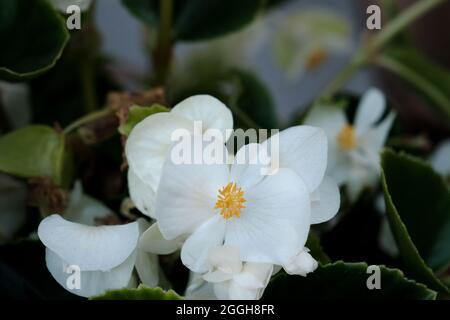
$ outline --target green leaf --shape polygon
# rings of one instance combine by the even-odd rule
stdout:
[[[231,79],[235,85],[236,105],[237,110],[234,112],[243,112],[260,127],[266,129],[273,129],[278,128],[278,121],[273,101],[267,89],[263,83],[250,72],[235,69],[231,73]],[[236,119],[238,125],[240,124],[239,119]]]
[[[312,231],[310,231],[308,237],[307,242],[305,246],[310,250],[310,253],[314,259],[315,259],[321,264],[327,264],[331,262],[330,258],[328,256],[323,250],[322,245],[321,247],[319,236],[318,238],[317,234]]]
[[[58,133],[53,129],[49,127],[38,125],[33,125],[18,130],[0,137],[0,171],[21,177],[27,178],[36,177],[52,177],[58,184],[62,178],[61,174],[66,159],[64,149],[64,144],[65,140],[64,135]]]
[[[2,44],[2,49],[0,52],[0,78],[14,81],[28,79],[36,76],[46,71],[52,67],[60,57],[65,46],[69,38],[69,34],[67,30],[63,19],[46,0],[16,0],[12,1],[8,0],[0,0],[0,41]]]
[[[368,265],[365,263],[345,263],[341,261],[335,263],[319,266],[317,270],[309,274],[305,277],[299,276],[291,276],[281,273],[273,278],[266,290],[263,299],[271,300],[298,300],[357,299],[417,299],[432,300],[436,298],[436,292],[430,290],[425,286],[414,281],[406,279],[400,270],[387,268],[384,266],[380,266],[380,283],[381,289],[368,289],[367,285],[367,281],[370,276],[374,274],[373,271],[368,273]]]
[[[108,291],[102,295],[95,297],[89,298],[92,300],[181,300],[184,299],[172,290],[166,291],[158,287],[154,288],[150,288],[143,285],[141,285],[136,289],[124,289],[112,290]]]
[[[225,1],[221,0],[173,0],[173,38],[177,40],[192,41],[208,39],[223,35],[239,29],[252,21],[262,8],[264,4],[264,0],[249,0],[245,1],[235,0],[229,0]],[[122,3],[140,20],[154,28],[159,26],[160,0],[122,0]]]
[[[450,71],[444,67],[436,64],[416,49],[408,47],[398,47],[389,50],[377,60],[380,65],[399,76],[408,83],[430,102],[431,106],[436,107],[438,111],[445,115],[450,119]]]
[[[437,174],[428,164],[417,158],[402,153],[398,154],[386,149],[382,155],[382,165],[383,169],[382,180],[389,222],[403,260],[407,274],[424,283],[431,288],[441,292],[450,292],[448,288],[435,276],[435,272],[447,267],[450,262],[450,193],[442,177]]]
[[[128,136],[136,125],[147,117],[154,114],[162,112],[167,112],[170,110],[166,107],[158,104],[155,104],[150,107],[132,106],[129,111],[127,122],[119,126],[119,132],[124,135]]]

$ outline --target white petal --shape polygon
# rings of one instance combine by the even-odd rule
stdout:
[[[359,138],[365,146],[371,150],[377,153],[382,149],[386,141],[394,120],[395,118],[395,113],[391,112],[380,124],[375,127],[368,130]]]
[[[321,105],[317,105],[309,112],[305,119],[304,124],[311,126],[318,127],[325,131],[331,145],[335,141],[336,137],[341,130],[348,124],[345,113],[341,108],[334,106]]]
[[[247,207],[242,210],[240,218],[233,218],[227,221],[227,228],[225,244],[239,246],[242,261],[246,261],[266,263],[281,264],[294,255],[305,244],[310,224],[310,201],[309,192],[301,178],[290,169],[280,169],[277,174],[265,177],[259,184],[248,190],[244,195]]]
[[[255,300],[258,298],[258,294],[259,290],[257,289],[248,289],[244,287],[242,287],[237,283],[233,280],[230,284],[229,289],[229,299],[232,300]]]
[[[430,161],[434,169],[439,173],[445,177],[449,176],[450,174],[450,139],[446,140],[440,144],[439,144],[431,157]]]
[[[214,268],[226,273],[232,274],[236,274],[240,272],[242,268],[242,263],[239,252],[239,247],[226,245],[210,249],[209,255],[209,262]]]
[[[129,285],[135,261],[135,254],[130,255],[122,264],[108,271],[80,271],[80,288],[78,289],[70,285],[76,284],[72,281],[76,275],[76,271],[67,267],[76,267],[76,264],[67,263],[54,252],[47,248],[46,251],[46,263],[47,267],[54,278],[62,287],[74,294],[85,297],[89,297],[102,294],[107,290],[123,288]]]
[[[208,260],[210,251],[211,248],[219,246],[223,244],[226,224],[224,219],[221,215],[216,215],[203,224],[187,239],[182,248],[181,253],[181,259],[184,265],[192,271],[199,273],[206,273],[210,268],[210,264]]]
[[[64,218],[67,220],[85,225],[91,226],[95,226],[97,219],[106,217],[112,214],[112,210],[99,201],[83,193],[81,182],[77,181],[74,186],[74,188],[71,193],[69,203],[67,208],[64,213]]]
[[[373,88],[365,93],[361,100],[356,112],[354,124],[357,134],[363,133],[370,129],[380,118],[384,112],[386,103],[384,95],[380,90]]]
[[[217,299],[214,292],[214,285],[205,281],[200,274],[195,273],[190,271],[190,273],[188,284],[184,295],[187,300],[210,300]]]
[[[309,249],[305,248],[301,251],[295,256],[294,256],[288,264],[284,266],[285,271],[289,274],[294,275],[298,275],[305,276],[309,273],[314,271],[318,266],[317,262],[309,253]]]
[[[340,192],[338,187],[334,180],[326,176],[325,177],[321,184],[315,192],[316,200],[312,201],[311,206],[311,224],[317,224],[325,222],[333,218],[337,213],[339,209],[340,205]]]
[[[155,212],[161,232],[165,238],[170,240],[183,235],[187,235],[191,233],[205,221],[212,217],[217,210],[213,209],[217,200],[218,190],[227,185],[229,180],[229,169],[227,163],[206,165],[207,164],[175,164],[169,157],[164,166],[162,178],[157,193]],[[225,147],[222,144],[220,147],[225,151]]]
[[[174,132],[180,129],[189,132],[193,132],[193,123],[187,119],[172,113],[157,113],[146,118],[134,127],[127,140],[125,151],[130,167],[139,178],[147,184],[154,190],[157,190],[158,185],[163,165],[170,148],[174,142],[171,139]]]
[[[240,286],[244,288],[249,289],[255,290],[264,288],[268,283],[272,274],[273,269],[273,265],[269,264],[248,262],[244,266],[243,272],[238,275],[234,277],[234,281]]]
[[[232,282],[231,281],[227,281],[225,282],[215,283],[213,286],[214,293],[218,300],[230,300],[230,286]]]
[[[121,264],[132,254],[136,247],[139,235],[138,225],[136,222],[124,225],[104,226],[97,227],[87,226],[67,221],[58,215],[53,215],[44,219],[39,226],[38,231],[39,238],[44,244],[48,248],[54,252],[66,262],[70,264],[78,265],[82,271],[107,271]]]
[[[241,188],[245,190],[259,183],[264,176],[265,173],[263,171],[269,165],[269,158],[264,146],[256,143],[250,143],[240,148],[233,160],[233,164],[231,167],[230,180],[236,183]],[[267,161],[266,165],[261,161]]]
[[[212,271],[207,273],[203,275],[203,279],[208,282],[214,283],[218,283],[226,281],[228,281],[233,278],[234,275],[231,273],[226,273],[219,270],[215,270],[217,271]]]
[[[227,141],[232,131],[226,129],[233,129],[233,119],[231,111],[219,100],[209,95],[197,95],[188,98],[179,103],[173,108],[171,112],[185,117],[193,121],[202,121],[203,131],[212,128],[221,130],[225,139],[224,141]]]
[[[172,240],[166,240],[161,233],[161,232],[157,223],[153,223],[141,236],[139,243],[139,248],[144,251],[150,253],[161,255],[165,255],[170,254],[180,249],[185,239],[182,237],[176,238]]]
[[[379,173],[372,168],[363,167],[358,165],[354,164],[351,170],[351,174],[348,181],[346,183],[347,191],[349,198],[352,203],[356,201],[361,194],[364,189],[368,187],[374,187],[379,179]]]
[[[292,169],[302,178],[310,192],[314,191],[320,184],[324,176],[327,165],[327,138],[323,130],[317,127],[303,126],[297,126],[289,128],[270,138],[268,142],[267,150],[270,154],[272,161],[276,162],[276,155],[272,153],[277,149],[272,150],[274,144],[279,141],[279,167]]]
[[[137,209],[147,216],[154,218],[155,192],[153,188],[138,177],[131,168],[128,171],[128,186],[130,197]]]
[[[158,284],[159,278],[159,265],[158,256],[154,254],[150,254],[138,248],[136,251],[136,258],[135,267],[140,279],[142,283],[150,287],[154,287]],[[141,236],[148,228],[150,224],[143,219],[138,219],[139,229]]]

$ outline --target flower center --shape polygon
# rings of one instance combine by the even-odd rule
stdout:
[[[345,150],[349,150],[354,149],[357,145],[357,141],[354,128],[350,125],[347,125],[342,128],[342,130],[338,133],[337,137],[337,141],[341,149]]]
[[[229,184],[218,191],[219,192],[218,199],[215,205],[215,209],[221,209],[221,214],[223,218],[227,220],[234,216],[239,218],[241,213],[241,209],[246,207],[242,204],[247,201],[243,198],[244,192],[240,187],[239,189],[234,182],[230,182]]]
[[[316,69],[318,67],[326,60],[328,55],[326,51],[322,49],[318,49],[314,51],[307,57],[306,61],[306,65],[307,69],[312,70]]]

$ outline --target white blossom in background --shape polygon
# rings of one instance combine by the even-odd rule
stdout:
[[[385,98],[382,92],[377,89],[370,89],[362,98],[356,112],[354,123],[350,124],[343,110],[337,107],[318,105],[314,107],[305,119],[305,124],[320,127],[326,132],[329,141],[328,158],[328,173],[339,185],[346,185],[350,201],[355,201],[365,187],[374,187],[379,180],[380,170],[380,152],[384,145],[396,115],[392,111],[380,122],[386,106]]]
[[[31,119],[31,111],[30,92],[29,88],[27,84],[19,83],[11,83],[3,81],[0,81],[0,101],[2,105],[10,123],[13,128],[17,128],[22,127],[30,123]]]
[[[450,186],[450,138],[440,143],[436,148],[429,160],[433,168],[446,179]]]
[[[92,2],[92,0],[50,0],[50,3],[52,3],[54,7],[63,13],[66,13],[68,7],[72,5],[76,5],[80,7],[81,11],[85,11],[88,10]]]
[[[351,39],[352,31],[348,19],[326,8],[304,8],[290,14],[279,22],[274,36],[272,40],[272,47],[274,58],[278,65],[288,78],[295,79],[301,77],[302,74],[308,71],[313,71],[323,65],[326,60],[335,55],[341,55],[350,53],[353,47]]]

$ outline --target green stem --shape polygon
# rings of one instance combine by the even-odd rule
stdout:
[[[355,54],[350,64],[340,71],[324,91],[322,98],[330,98],[362,67],[369,63],[376,54],[398,34],[416,20],[440,4],[444,3],[447,0],[422,0],[413,4],[390,22],[368,43],[367,47],[361,47]]]
[[[156,72],[156,80],[158,84],[164,84],[169,73],[172,55],[172,35],[173,13],[173,0],[160,0],[160,23],[158,37],[157,41],[157,45],[155,49],[153,57],[153,61]]]
[[[98,119],[102,118],[108,115],[112,112],[110,109],[103,109],[89,114],[81,118],[80,118],[66,127],[63,131],[64,134],[68,134],[81,126],[94,121]]]
[[[428,97],[435,103],[435,105],[441,109],[441,111],[450,116],[450,102],[444,93],[439,90],[431,83],[414,70],[385,55],[377,57],[376,62],[379,66],[383,67],[388,70],[397,75],[414,86],[419,88],[425,92]]]

